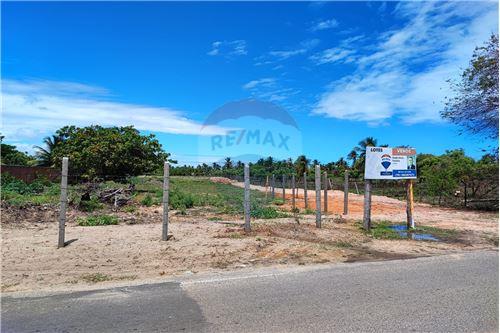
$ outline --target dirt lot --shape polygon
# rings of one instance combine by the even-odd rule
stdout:
[[[482,232],[496,234],[498,235],[498,213],[468,210],[460,210],[440,207],[422,203],[415,203],[415,221],[424,225],[450,229],[454,229],[466,231],[471,230],[481,233]],[[376,221],[384,220],[399,223],[406,221],[406,202],[392,198],[381,196],[372,196],[372,219]],[[343,214],[344,200],[344,192],[340,191],[328,191],[328,210],[327,215],[339,216]],[[363,206],[364,196],[360,195],[349,193],[348,218],[355,220],[361,220],[363,217]],[[296,195],[296,206],[301,210],[305,208],[304,193],[301,188]],[[308,190],[308,208],[315,210],[315,191]],[[291,209],[292,190],[287,188],[285,192],[286,202],[285,207]],[[267,188],[253,185],[250,188],[265,192]],[[276,194],[276,198],[282,198],[282,191],[277,189]],[[243,187],[244,183],[238,183],[233,182],[234,186]],[[321,206],[323,210],[323,190],[321,193]]]
[[[71,243],[63,249],[57,249],[57,209],[40,206],[21,209],[2,209],[2,291],[75,289],[88,287],[97,283],[105,285],[144,279],[159,279],[178,274],[195,274],[202,271],[215,271],[253,266],[294,264],[301,265],[331,262],[349,262],[363,260],[379,260],[441,254],[480,249],[498,249],[498,222],[496,214],[473,212],[464,212],[417,205],[416,214],[417,223],[458,230],[444,237],[442,242],[419,241],[404,239],[376,239],[360,230],[358,221],[360,216],[360,197],[351,194],[350,213],[347,218],[341,218],[332,213],[323,220],[323,229],[316,229],[313,215],[299,215],[299,224],[292,218],[252,221],[253,231],[246,235],[242,230],[241,220],[237,217],[214,215],[207,209],[190,209],[186,215],[172,214],[170,230],[174,237],[168,242],[161,242],[161,209],[157,207],[141,207],[136,213],[114,212],[121,224],[112,226],[82,227],[75,224],[76,217],[84,213],[69,209],[65,239]],[[374,220],[386,219],[397,222],[404,221],[404,204],[393,199],[374,197],[375,209]],[[339,213],[341,204],[339,192],[332,195],[329,205],[335,213]],[[311,192],[311,208],[314,199]]]

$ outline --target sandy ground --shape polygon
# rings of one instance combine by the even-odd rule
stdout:
[[[460,210],[429,205],[430,204],[415,203],[414,208],[414,218],[417,224],[457,230],[470,230],[487,233],[498,234],[498,213],[468,210]],[[372,219],[375,221],[389,221],[399,223],[406,222],[406,202],[397,199],[381,196],[374,195],[372,198]],[[344,204],[344,192],[335,190],[328,193],[327,215],[342,215]],[[363,208],[364,196],[360,195],[349,193],[348,210],[348,214],[346,218],[357,220],[363,219]],[[300,209],[305,209],[304,193],[303,189],[299,189],[296,195],[296,206]],[[309,189],[308,194],[308,209],[315,209],[315,191]],[[285,189],[286,207],[291,209],[292,205],[292,189]],[[266,192],[266,187],[251,185],[251,189]],[[276,189],[276,198],[282,198],[282,189]],[[323,198],[324,193],[322,190],[321,195],[321,207],[323,212],[324,205]],[[244,183],[240,183],[233,182],[232,184],[239,187],[243,187]]]
[[[360,230],[359,221],[362,216],[362,196],[350,194],[348,216],[342,216],[343,204],[343,192],[329,191],[328,215],[324,217],[322,229],[315,228],[314,215],[299,214],[299,223],[293,218],[252,221],[252,233],[243,233],[241,217],[216,215],[207,208],[190,209],[185,216],[171,212],[170,228],[173,238],[167,242],[161,241],[161,207],[140,207],[136,212],[106,211],[120,218],[120,224],[113,226],[81,227],[76,224],[77,217],[86,214],[70,208],[67,215],[66,239],[69,244],[62,249],[57,249],[57,208],[47,206],[26,207],[21,209],[2,207],[2,277],[1,284],[2,292],[71,290],[124,283],[165,279],[172,276],[202,272],[240,269],[258,266],[291,265],[303,265],[333,262],[351,262],[363,260],[381,260],[453,253],[481,249],[498,250],[498,215],[491,213],[445,209],[422,204],[416,204],[415,217],[418,224],[458,230],[441,242],[417,241],[408,239],[390,240],[375,239]],[[400,223],[405,220],[405,203],[391,198],[373,196],[373,221],[386,220]],[[303,191],[296,200],[297,207],[304,208]],[[291,190],[287,190],[285,210],[290,208]],[[309,207],[314,208],[314,191],[309,191]],[[266,190],[261,187],[251,186],[257,190]],[[238,187],[242,183],[232,183]]]
[[[355,221],[338,218],[325,218],[321,229],[316,229],[313,216],[300,216],[300,225],[292,218],[252,221],[252,233],[244,234],[240,219],[216,221],[199,210],[189,211],[186,216],[172,215],[170,229],[174,237],[167,242],[161,241],[161,216],[156,208],[149,208],[149,223],[131,224],[124,222],[115,226],[81,227],[74,224],[74,217],[79,214],[70,210],[65,239],[71,243],[64,248],[57,249],[57,226],[56,219],[45,220],[41,218],[33,223],[14,221],[8,212],[2,218],[2,292],[21,291],[74,290],[95,285],[111,285],[135,280],[158,279],[184,274],[259,266],[284,265],[288,264],[303,265],[331,262],[350,262],[362,260],[380,260],[442,254],[481,249],[497,249],[494,240],[498,235],[478,232],[462,233],[444,242],[428,242],[409,240],[382,240],[374,239],[361,232]],[[126,222],[126,214],[119,219]]]

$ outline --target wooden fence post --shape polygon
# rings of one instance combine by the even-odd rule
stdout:
[[[250,219],[250,177],[249,166],[247,162],[244,167],[244,207],[245,223],[244,228],[245,232],[249,232],[251,230]]]
[[[168,235],[169,213],[169,162],[165,160],[164,164],[163,187],[163,197],[162,201],[163,207],[162,233],[162,239],[163,241],[167,241],[169,239]]]
[[[304,172],[304,195],[305,209],[308,209],[308,200],[307,196],[308,192],[307,183],[307,172]]]
[[[346,215],[348,214],[348,200],[349,182],[349,171],[347,170],[345,170],[344,175],[344,210],[343,214]]]
[[[59,223],[58,248],[61,248],[65,246],[65,231],[66,213],[67,199],[67,195],[68,163],[68,157],[63,157],[62,161],[61,184],[60,207]]]
[[[413,181],[409,178],[406,183],[407,201],[407,230],[415,228],[414,218],[413,215],[414,208],[413,187]]]
[[[363,226],[365,230],[370,231],[371,229],[371,180],[369,179],[365,179],[365,183],[364,204]]]
[[[316,226],[317,228],[321,228],[321,177],[320,166],[316,164],[315,169],[315,185],[316,213]]]
[[[323,187],[324,185],[324,211],[325,215],[327,214],[328,210],[328,178],[326,170],[324,173]]]

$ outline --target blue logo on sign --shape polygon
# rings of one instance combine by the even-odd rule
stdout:
[[[382,161],[381,163],[383,167],[387,170],[391,164],[391,156],[387,154],[385,154],[381,156]]]

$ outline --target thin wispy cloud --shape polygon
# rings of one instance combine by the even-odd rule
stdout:
[[[242,56],[248,54],[247,48],[247,44],[245,40],[235,40],[233,41],[216,41],[212,43],[211,50],[207,52],[207,55],[212,56],[222,56],[226,57],[235,56]]]
[[[322,20],[313,22],[309,30],[313,32],[336,28],[339,24],[337,20],[332,18],[333,19]]]
[[[244,89],[249,90],[259,87],[264,86],[269,87],[275,85],[276,81],[276,79],[274,78],[261,78],[263,79],[254,80],[250,81],[244,85],[243,86]]]
[[[29,81],[3,80],[2,85],[2,96],[3,122],[2,133],[10,141],[22,143],[47,135],[64,126],[69,125],[84,126],[95,124],[106,126],[126,126],[133,125],[140,130],[164,133],[195,135],[225,134],[226,130],[215,126],[200,131],[202,124],[185,117],[183,112],[168,108],[118,102],[109,100],[110,95],[106,89],[78,83],[36,80]]]
[[[398,4],[394,13],[398,18],[407,21],[401,28],[383,32],[375,40],[370,52],[364,51],[356,55],[357,68],[354,73],[331,83],[314,108],[313,113],[335,118],[362,121],[373,123],[383,123],[394,116],[407,124],[422,122],[435,122],[441,120],[439,113],[444,107],[444,98],[452,94],[446,80],[457,78],[467,65],[475,47],[486,41],[493,32],[498,33],[497,4],[492,2],[403,2]],[[334,49],[323,58],[317,57],[317,61],[340,61],[347,56],[344,50]]]
[[[243,89],[249,91],[252,96],[260,99],[267,100],[273,102],[278,102],[283,101],[295,94],[299,93],[299,91],[295,89],[291,88],[283,88],[282,86],[276,78],[263,78],[261,79],[253,80],[243,85]]]
[[[310,60],[314,62],[319,65],[331,63],[351,63],[357,60],[359,55],[359,50],[364,47],[359,43],[366,39],[364,35],[359,35],[347,38],[341,41],[337,47],[329,48],[310,56]]]
[[[297,47],[293,48],[277,50],[273,50],[262,56],[256,57],[257,62],[254,64],[257,66],[263,65],[274,64],[280,61],[286,60],[292,57],[303,55],[307,53],[316,47],[320,44],[320,40],[315,38],[301,41]]]

